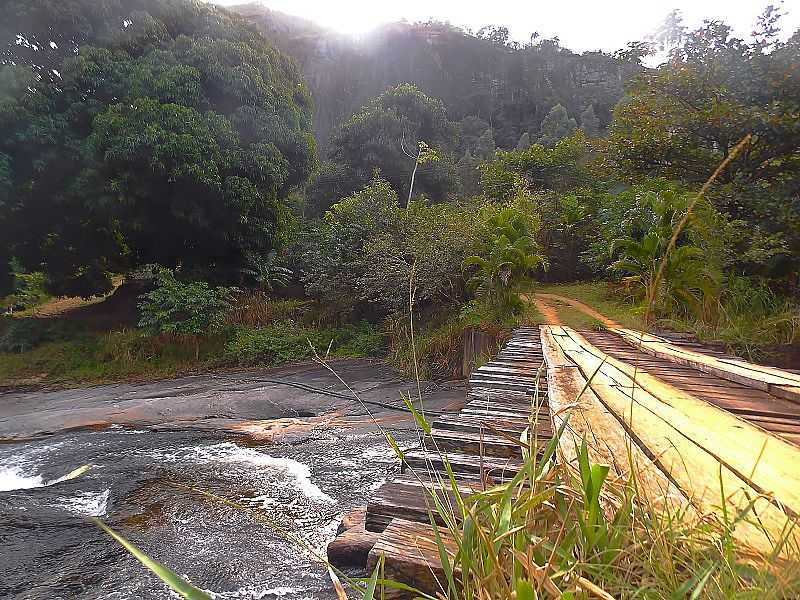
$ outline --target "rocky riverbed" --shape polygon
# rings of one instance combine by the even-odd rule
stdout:
[[[0,529],[0,598],[29,599],[80,598],[170,598],[167,588],[86,518],[97,515],[150,554],[217,598],[334,598],[325,567],[319,560],[345,512],[366,503],[367,495],[398,467],[375,422],[392,431],[406,446],[417,444],[417,434],[409,414],[399,411],[401,391],[416,394],[416,383],[405,380],[380,362],[340,361],[333,366],[346,385],[321,365],[307,365],[276,370],[192,377],[138,385],[99,386],[75,390],[0,394]],[[457,385],[422,384],[426,411],[452,410],[463,399],[463,390]],[[90,469],[74,479],[62,480],[65,475],[86,464]],[[365,404],[351,398],[354,389]]]

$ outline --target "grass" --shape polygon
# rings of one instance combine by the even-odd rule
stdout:
[[[643,492],[635,474],[627,481],[608,481],[609,466],[591,463],[585,441],[577,450],[577,465],[570,466],[556,459],[563,428],[546,444],[527,435],[517,442],[523,452],[524,466],[513,480],[467,496],[461,495],[444,453],[440,453],[448,473],[416,473],[426,487],[429,508],[444,519],[444,527],[431,518],[432,536],[437,544],[443,572],[435,596],[420,592],[419,597],[459,600],[519,599],[640,598],[666,599],[797,598],[800,593],[800,550],[795,539],[774,540],[774,554],[757,554],[736,540],[733,532],[743,520],[760,528],[757,514],[735,513],[733,509],[699,519],[684,507],[666,507]],[[438,481],[454,500],[424,481]],[[456,554],[448,553],[445,539],[451,539],[457,548]],[[425,432],[431,428],[418,413],[417,421]],[[544,446],[540,454],[529,449]],[[394,587],[394,582],[383,582],[388,589]]]
[[[575,299],[587,304],[609,318],[628,328],[647,331],[643,316],[644,309],[629,303],[620,297],[614,295],[609,286],[609,282],[601,281],[561,284],[540,284],[536,286],[535,292],[539,292],[560,295]],[[596,320],[586,321],[588,317],[576,309],[562,306],[556,308],[566,325],[573,327],[584,327],[596,324]]]
[[[41,384],[60,386],[64,385],[106,383],[131,380],[164,378],[199,369],[213,366],[224,351],[224,341],[220,336],[201,339],[199,360],[195,360],[194,344],[173,336],[148,336],[139,331],[127,329],[109,333],[95,332],[74,333],[65,338],[41,343],[24,352],[0,352],[0,385]]]
[[[271,366],[310,359],[312,353],[309,341],[323,353],[328,348],[335,357],[356,357],[379,356],[384,353],[385,337],[376,327],[363,324],[321,329],[291,321],[282,321],[263,327],[231,326],[223,332],[199,338],[199,354],[195,357],[195,339],[166,334],[152,336],[136,329],[102,332],[87,331],[78,324],[58,320],[14,318],[0,324],[0,355],[0,386],[40,384],[51,386],[64,386],[166,378],[206,370],[245,366]]]
[[[432,378],[461,378],[465,335],[470,330],[478,330],[492,340],[483,359],[495,354],[503,342],[509,338],[514,328],[524,325],[534,325],[544,322],[544,318],[532,303],[521,302],[514,311],[499,311],[478,301],[473,301],[463,306],[459,312],[454,314],[451,308],[426,316],[422,325],[415,328],[413,345],[411,340],[409,319],[405,317],[391,318],[387,321],[386,326],[389,342],[388,362],[410,377]]]

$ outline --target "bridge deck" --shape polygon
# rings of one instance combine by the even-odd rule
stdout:
[[[758,549],[800,515],[800,475],[794,467],[800,459],[800,404],[792,401],[798,375],[748,364],[713,350],[703,355],[701,346],[681,347],[651,335],[654,346],[643,348],[631,343],[631,332],[624,330],[575,332],[565,327],[518,328],[496,358],[472,372],[464,406],[458,413],[441,415],[434,421],[421,449],[405,452],[402,474],[379,488],[368,501],[366,530],[381,533],[369,557],[373,566],[383,554],[386,572],[397,580],[436,595],[435,581],[441,581],[441,565],[430,521],[458,520],[457,502],[445,471],[445,459],[456,476],[460,495],[469,495],[512,477],[522,465],[520,438],[526,430],[532,434],[531,444],[539,450],[552,439],[555,430],[567,420],[567,429],[560,441],[559,461],[574,462],[577,443],[586,439],[592,461],[612,465],[612,477],[638,477],[641,493],[662,504],[687,506],[697,515],[718,512],[723,492],[734,508],[757,498],[760,528],[744,524],[736,528],[737,539]],[[453,548],[453,541],[440,529],[446,547]],[[437,514],[436,505],[445,507],[446,515]]]

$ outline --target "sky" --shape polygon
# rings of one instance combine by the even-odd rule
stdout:
[[[342,33],[362,34],[384,23],[405,19],[410,22],[432,19],[444,21],[476,31],[484,25],[493,24],[508,27],[511,39],[526,43],[534,31],[542,37],[559,37],[563,46],[578,52],[596,50],[613,51],[625,47],[629,41],[641,40],[654,31],[672,9],[680,9],[689,28],[701,25],[704,19],[722,19],[734,28],[735,34],[740,37],[748,37],[756,18],[771,0],[495,0],[491,1],[451,0],[407,0],[392,2],[381,0],[261,0],[267,7],[305,18]],[[800,27],[800,0],[789,0],[783,4],[783,38]],[[219,4],[239,4],[249,0],[212,0]]]

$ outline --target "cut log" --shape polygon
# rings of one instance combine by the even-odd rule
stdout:
[[[582,441],[586,441],[590,459],[593,463],[610,465],[612,475],[611,480],[625,482],[635,475],[639,485],[639,492],[657,507],[676,508],[686,503],[687,499],[680,491],[636,443],[620,422],[600,401],[590,387],[586,387],[586,379],[572,361],[567,358],[554,338],[549,327],[542,327],[542,342],[548,364],[549,401],[554,433],[567,421],[563,434],[559,441],[560,460],[577,468],[577,451]]]
[[[403,583],[431,595],[446,591],[447,581],[439,556],[439,551],[432,528],[428,525],[398,519],[394,519],[379,537],[369,556],[367,568],[370,573],[375,569],[380,555],[384,557],[384,578]],[[442,542],[451,561],[457,552],[457,545],[446,530],[439,529]],[[414,598],[414,594],[387,589],[384,598]]]

